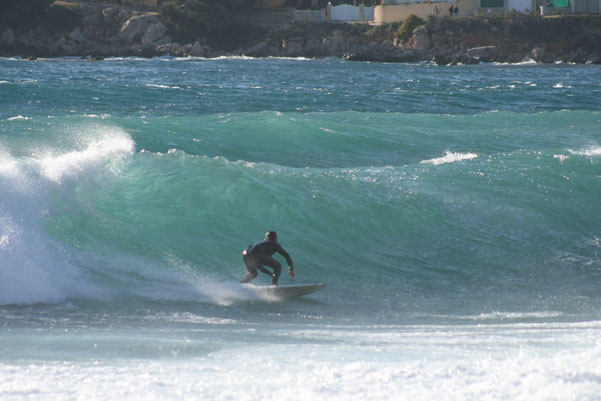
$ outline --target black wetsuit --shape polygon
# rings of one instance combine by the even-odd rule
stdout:
[[[289,266],[292,266],[292,261],[290,255],[275,241],[266,240],[261,242],[251,245],[242,253],[243,260],[249,272],[249,274],[241,281],[244,283],[248,283],[257,276],[257,269],[273,278],[272,284],[277,286],[282,267],[280,263],[272,257],[276,252],[284,256]],[[263,266],[268,266],[274,269],[273,273],[268,270]]]

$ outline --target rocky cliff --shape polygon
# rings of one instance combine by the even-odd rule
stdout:
[[[245,55],[253,57],[343,57],[349,60],[390,61],[397,62],[420,61],[434,61],[439,64],[472,63],[483,61],[518,62],[527,59],[548,63],[562,61],[580,63],[601,63],[601,16],[571,16],[547,18],[523,15],[454,18],[446,17],[434,17],[413,31],[413,35],[406,42],[400,41],[397,24],[374,27],[364,24],[295,24],[265,32],[261,39],[245,47],[229,49],[201,38],[193,38],[187,43],[175,43],[169,35],[168,29],[157,15],[122,10],[115,8],[83,8],[81,23],[69,32],[50,34],[41,27],[24,32],[16,32],[7,28],[0,31],[0,56],[94,56],[98,58],[110,56],[158,56],[163,55],[205,57],[214,57],[226,55]]]
[[[52,34],[46,31],[40,25],[37,29],[24,32],[15,32],[10,28],[0,32],[0,54],[14,56],[85,56],[89,55],[98,56],[151,56],[170,53],[181,55],[189,53],[193,47],[192,43],[185,50],[183,46],[172,42],[166,28],[157,15],[113,8],[90,8],[84,7],[79,11],[82,15],[80,24],[70,31]]]
[[[447,17],[432,17],[423,25],[415,29],[411,37],[405,42],[401,41],[398,34],[398,25],[392,24],[373,28],[335,25],[321,31],[314,26],[290,26],[272,32],[269,38],[247,50],[246,54],[254,56],[274,56],[343,57],[350,60],[401,62],[416,61],[433,61],[439,64],[472,63],[495,61],[513,63],[529,59],[546,63],[560,62],[587,63],[601,64],[601,16],[568,16],[543,18],[530,15],[514,14],[509,16],[451,18]]]

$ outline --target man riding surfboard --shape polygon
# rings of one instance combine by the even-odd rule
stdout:
[[[278,280],[281,273],[281,264],[272,257],[276,252],[284,256],[288,265],[290,278],[294,277],[293,263],[290,256],[281,246],[277,241],[277,235],[275,231],[268,231],[265,235],[265,240],[251,245],[242,252],[242,258],[249,272],[247,276],[240,283],[247,283],[254,279],[257,275],[258,270],[272,277],[272,285],[278,285]],[[269,271],[265,266],[272,268],[273,272]]]

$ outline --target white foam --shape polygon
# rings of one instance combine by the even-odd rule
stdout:
[[[236,320],[227,318],[217,318],[204,316],[189,312],[178,312],[174,313],[155,313],[144,317],[145,320],[158,321],[164,322],[169,324],[176,323],[189,323],[193,324],[216,325],[231,325],[236,323]]]
[[[560,154],[555,154],[553,157],[561,162],[565,161],[566,160],[570,157],[569,156]]]
[[[19,169],[17,161],[10,155],[6,152],[5,152],[0,149],[0,178],[4,177],[5,178],[14,178],[18,177],[19,173]]]
[[[76,176],[87,169],[106,162],[113,156],[123,156],[133,154],[134,142],[127,134],[118,132],[117,134],[106,135],[102,138],[89,141],[84,149],[57,154],[53,151],[48,152],[47,155],[38,160],[42,175],[48,179],[55,182],[59,182],[64,178],[70,176]]]
[[[592,157],[601,156],[601,147],[597,146],[594,146],[587,149],[576,150],[568,149],[569,152],[575,155],[585,156]]]
[[[94,118],[107,119],[111,117],[111,116],[112,115],[104,113],[106,114],[97,115],[95,114],[84,114],[83,117],[90,118]]]
[[[331,129],[320,127],[319,129],[327,133],[336,134],[337,132]]]
[[[248,401],[311,400],[345,401],[350,400],[409,401],[493,400],[497,401],[599,400],[601,392],[601,344],[598,339],[599,322],[538,325],[504,325],[353,327],[320,327],[301,333],[267,325],[238,326],[233,322],[226,322],[228,329],[210,334],[210,326],[221,323],[211,321],[194,323],[189,330],[144,329],[142,334],[109,330],[88,333],[85,329],[78,329],[79,334],[61,333],[65,343],[80,345],[81,352],[71,359],[54,331],[16,339],[6,336],[2,338],[8,350],[17,344],[25,350],[48,350],[48,344],[58,344],[54,352],[58,357],[42,359],[39,351],[29,352],[36,358],[29,364],[21,351],[18,362],[3,361],[0,367],[2,399],[34,398],[41,401],[60,399],[112,400],[133,399],[155,400],[176,399],[208,399]],[[125,349],[154,355],[161,352],[156,358],[123,358]],[[238,333],[227,342],[230,331]]]
[[[475,320],[492,320],[505,319],[509,320],[532,319],[541,319],[554,318],[562,316],[562,312],[552,311],[544,311],[540,312],[500,312],[484,313],[477,316],[468,317]]]
[[[253,290],[253,287],[241,285],[238,281],[212,281],[205,278],[194,284],[194,293],[197,300],[200,299],[216,304],[225,306],[240,302],[251,301],[255,301],[278,302],[283,300],[272,294]]]
[[[147,87],[163,89],[181,89],[181,87],[177,86],[172,86],[161,84],[146,84]]]
[[[424,164],[429,164],[438,165],[448,163],[452,163],[460,161],[473,159],[478,157],[478,155],[473,153],[461,153],[449,152],[447,151],[443,157],[435,158],[427,160],[424,160],[419,163]]]
[[[39,149],[20,149],[18,154],[31,156],[16,156],[0,148],[0,304],[23,304],[57,302],[76,296],[92,296],[96,290],[81,277],[81,269],[72,263],[73,251],[54,240],[47,232],[45,221],[53,206],[51,194],[59,192],[66,200],[73,197],[74,186],[61,186],[65,177],[76,178],[82,174],[102,172],[110,161],[132,151],[134,141],[123,131],[108,128],[102,136],[97,131],[82,135],[77,139],[84,150],[66,151],[53,156],[53,150],[47,150],[44,157],[35,156]],[[36,143],[30,146],[40,146]]]
[[[6,120],[8,121],[25,120],[30,120],[30,118],[29,117],[25,117],[21,115],[16,116],[12,117],[11,117]]]

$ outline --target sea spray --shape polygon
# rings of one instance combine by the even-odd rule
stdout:
[[[52,237],[47,231],[46,221],[64,202],[56,203],[60,199],[71,201],[77,197],[78,186],[83,184],[83,175],[103,172],[115,154],[130,154],[133,142],[125,133],[110,136],[110,127],[103,132],[104,138],[100,139],[88,133],[98,133],[99,128],[87,127],[73,137],[77,139],[72,145],[82,146],[84,150],[72,150],[57,154],[47,144],[39,148],[39,143],[33,143],[28,147],[18,149],[16,157],[7,151],[0,152],[0,181],[3,193],[0,212],[3,217],[0,239],[2,248],[2,286],[0,302],[4,304],[64,301],[68,297],[94,294],[89,283],[82,282],[81,269],[71,263],[73,252]]]

